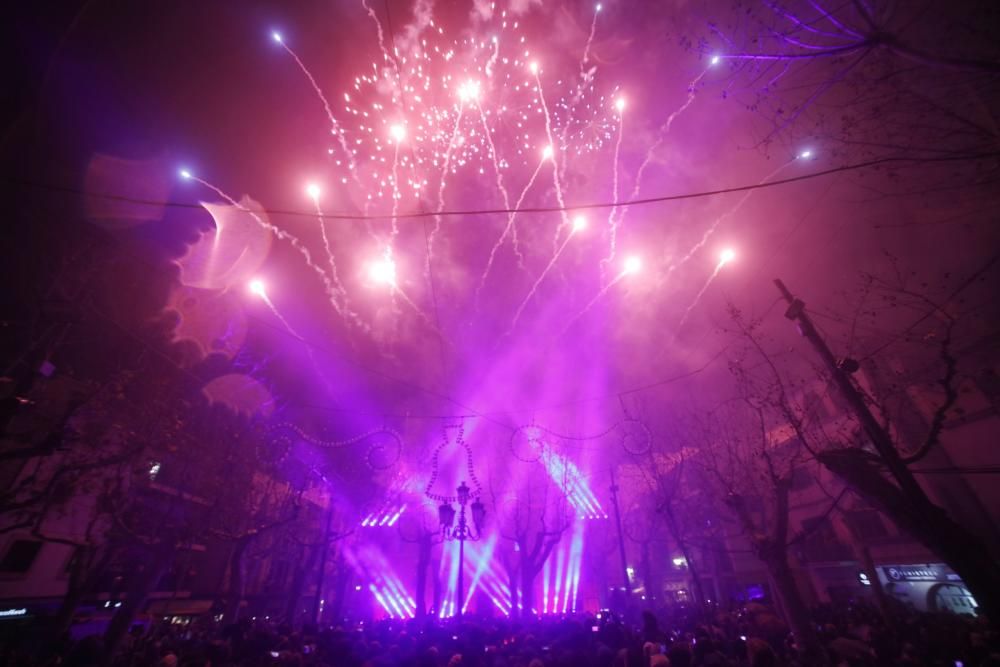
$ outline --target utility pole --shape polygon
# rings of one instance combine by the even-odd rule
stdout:
[[[795,298],[779,278],[773,281],[789,305],[785,313],[786,318],[798,323],[800,333],[809,341],[830,371],[840,393],[858,419],[869,439],[893,477],[910,499],[920,502],[926,507],[930,506],[929,499],[901,458],[889,435],[871,412],[864,398],[855,386],[848,374],[857,370],[857,363],[850,360],[839,362],[818,332],[805,310],[805,305],[802,300]]]
[[[624,588],[627,597],[631,598],[631,585],[628,573],[627,559],[623,531],[620,510],[617,493],[619,489],[615,481],[614,468],[610,468],[611,482],[610,487],[612,502],[614,508],[620,556],[624,584]]]
[[[890,516],[922,544],[942,557],[957,573],[976,597],[981,607],[989,617],[1000,617],[1000,569],[980,537],[952,519],[947,512],[931,501],[895,447],[889,434],[871,413],[863,396],[854,385],[849,374],[858,370],[858,362],[848,359],[838,363],[806,313],[803,301],[795,298],[780,280],[774,282],[789,305],[785,317],[797,322],[802,335],[808,339],[829,369],[841,394],[865,431],[878,456],[878,464],[887,470],[892,481],[884,478],[876,466],[866,464],[861,454],[845,461],[843,470],[834,472],[849,481],[853,476],[856,490],[888,508]]]

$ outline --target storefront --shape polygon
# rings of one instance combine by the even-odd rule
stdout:
[[[978,605],[958,575],[945,565],[940,563],[914,564],[882,565],[877,567],[878,575],[886,593],[921,611],[948,611],[961,614],[975,614]]]

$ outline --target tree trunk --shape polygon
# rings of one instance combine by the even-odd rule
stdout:
[[[440,572],[435,572],[433,576],[432,607],[437,617],[441,619],[442,589]]]
[[[837,513],[835,523],[852,547],[872,590],[874,600],[882,618],[883,622],[895,637],[898,631],[895,624],[895,616],[889,605],[888,598],[877,572],[875,564],[870,550],[863,540],[849,523],[843,513]]]
[[[351,571],[346,565],[343,555],[343,550],[338,550],[333,560],[335,569],[334,581],[333,602],[330,609],[330,613],[326,615],[326,618],[332,618],[334,624],[338,624],[342,618],[344,606],[351,577]]]
[[[534,593],[533,584],[537,571],[530,567],[528,563],[522,562],[520,569],[520,593],[523,618],[530,618],[535,616],[534,605]]]
[[[222,621],[226,625],[235,624],[239,619],[240,611],[244,596],[245,581],[244,570],[244,556],[249,544],[249,539],[241,538],[234,543],[233,551],[230,557],[229,573],[230,577],[229,589],[226,598],[226,605]]]
[[[175,544],[159,544],[154,549],[141,570],[135,573],[127,590],[127,596],[114,614],[104,635],[104,664],[111,664],[114,655],[133,622],[136,615],[144,605],[149,595],[171,564],[176,554],[177,549]]]
[[[787,622],[793,633],[805,664],[810,665],[829,665],[827,656],[814,629],[808,610],[786,558],[782,555],[771,555],[763,559],[774,584],[775,592],[782,606]]]
[[[511,609],[510,614],[511,618],[517,618],[520,616],[521,604],[521,598],[519,594],[520,586],[516,570],[507,567],[508,581],[511,598],[510,596]]]
[[[432,543],[430,536],[422,537],[418,543],[418,551],[415,594],[416,608],[416,617],[423,618],[426,614],[426,606],[425,602],[426,594],[428,569],[431,561]]]
[[[821,453],[818,457],[821,463],[841,478],[870,503],[886,514],[904,531],[942,559],[957,573],[968,588],[987,617],[993,620],[1000,619],[1000,564],[993,559],[982,540],[949,517],[945,510],[931,503],[921,511],[901,489],[882,475],[859,450],[841,449]]]
[[[691,556],[691,551],[682,536],[681,530],[669,500],[663,506],[664,513],[667,518],[667,526],[673,538],[684,557],[691,581],[695,602],[703,616],[707,613],[704,591],[699,573],[700,567]]]
[[[685,559],[692,585],[695,601],[702,616],[707,615],[706,600],[699,570],[700,566],[691,557],[691,551],[684,542],[678,542],[681,548],[682,554]]]
[[[92,586],[95,575],[101,570],[110,558],[110,550],[106,550],[106,554],[95,568],[94,563],[97,556],[97,548],[91,545],[84,545],[79,547],[73,558],[72,566],[70,570],[66,593],[62,600],[58,609],[52,620],[51,635],[53,639],[57,639],[70,629],[76,611],[83,597]]]
[[[298,563],[291,584],[285,612],[285,622],[294,627],[298,618],[298,605],[300,601],[306,578],[315,566],[319,550],[319,547],[303,547],[299,554]],[[302,562],[305,555],[305,563]],[[317,595],[321,594],[317,590]]]

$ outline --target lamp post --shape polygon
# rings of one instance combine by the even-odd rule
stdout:
[[[458,602],[457,615],[462,616],[464,605],[464,541],[476,541],[480,539],[486,512],[485,507],[477,497],[469,506],[470,490],[464,481],[458,486],[456,499],[459,505],[457,526],[455,524],[456,512],[450,503],[446,502],[440,505],[438,509],[443,538],[447,540],[457,540],[459,544],[459,564],[457,598]],[[472,526],[468,522],[466,512],[467,504],[472,514]]]

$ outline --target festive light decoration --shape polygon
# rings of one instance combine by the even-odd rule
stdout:
[[[365,458],[367,465],[374,470],[384,470],[393,466],[399,459],[402,453],[403,443],[402,436],[393,429],[385,427],[375,428],[348,439],[338,440],[327,440],[312,435],[290,422],[278,422],[272,426],[270,430],[278,442],[287,445],[291,444],[291,434],[314,446],[326,449],[340,449],[354,446],[369,441],[369,446]]]
[[[318,199],[321,193],[321,191],[318,185],[314,183],[308,183],[305,189],[307,195],[314,200]]]
[[[425,490],[425,495],[432,500],[442,503],[454,503],[460,501],[457,494],[446,495],[433,491],[439,475],[439,459],[441,451],[450,444],[449,431],[454,430],[458,431],[453,443],[464,450],[466,455],[465,467],[468,481],[472,484],[470,495],[477,498],[482,494],[482,486],[474,470],[471,448],[464,438],[465,432],[464,422],[455,426],[447,426],[443,428],[442,441],[434,451],[431,464],[431,474]]]
[[[617,426],[621,433],[621,440],[622,448],[628,453],[635,456],[646,454],[651,449],[652,443],[652,435],[647,425],[643,421],[629,418],[621,421]]]
[[[724,264],[729,262],[735,259],[736,255],[735,251],[731,249],[726,249],[721,252],[720,257],[720,264]]]
[[[629,256],[624,263],[623,272],[626,274],[632,274],[636,273],[641,269],[642,265],[641,259],[636,256]]]

